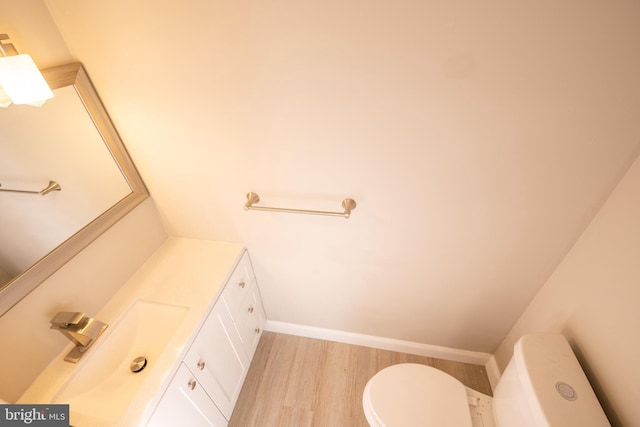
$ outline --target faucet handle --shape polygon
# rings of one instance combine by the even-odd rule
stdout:
[[[85,313],[79,312],[58,312],[50,321],[53,327],[66,327],[69,325],[73,325],[77,324],[85,317]]]

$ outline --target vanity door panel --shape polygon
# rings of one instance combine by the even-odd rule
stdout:
[[[243,383],[250,361],[244,349],[231,317],[224,304],[216,304],[208,317],[186,356],[184,362],[194,374],[198,381],[213,400],[224,416],[229,419]]]
[[[186,366],[181,364],[146,427],[173,427],[178,426],[201,427],[227,427],[228,423],[223,415]]]

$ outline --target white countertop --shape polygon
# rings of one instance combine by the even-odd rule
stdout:
[[[106,426],[136,426],[149,417],[151,410],[159,400],[161,391],[166,386],[178,367],[178,363],[184,355],[208,313],[219,296],[224,285],[243,254],[244,248],[242,244],[178,238],[169,238],[153,256],[142,266],[98,313],[87,314],[112,326],[135,301],[140,300],[180,306],[188,308],[179,325],[158,359],[146,369],[146,377],[125,413],[109,417],[108,401],[102,414],[96,414],[99,418],[91,421],[91,427]],[[16,402],[26,404],[49,403],[78,367],[91,356],[91,351],[99,351],[100,340],[109,334],[109,327],[77,365],[62,360],[74,345],[69,345],[56,357]],[[74,407],[71,403],[71,424],[74,424]]]

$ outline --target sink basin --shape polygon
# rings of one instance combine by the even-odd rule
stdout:
[[[126,410],[147,376],[153,370],[154,361],[158,359],[188,311],[188,307],[137,300],[127,310],[114,325],[110,326],[82,359],[78,363],[72,374],[53,397],[52,403],[70,403],[71,423],[77,425],[96,425],[95,416],[100,415],[101,422],[108,424],[111,420],[117,420]],[[130,363],[139,356],[147,358],[147,364],[142,371],[135,373],[130,370]]]

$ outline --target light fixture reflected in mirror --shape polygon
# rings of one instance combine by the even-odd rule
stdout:
[[[12,43],[5,42],[9,39],[8,34],[0,34],[0,107],[8,107],[11,103],[18,104],[26,104],[34,106],[40,106],[54,96],[36,65],[30,56],[26,54],[19,54]]]

